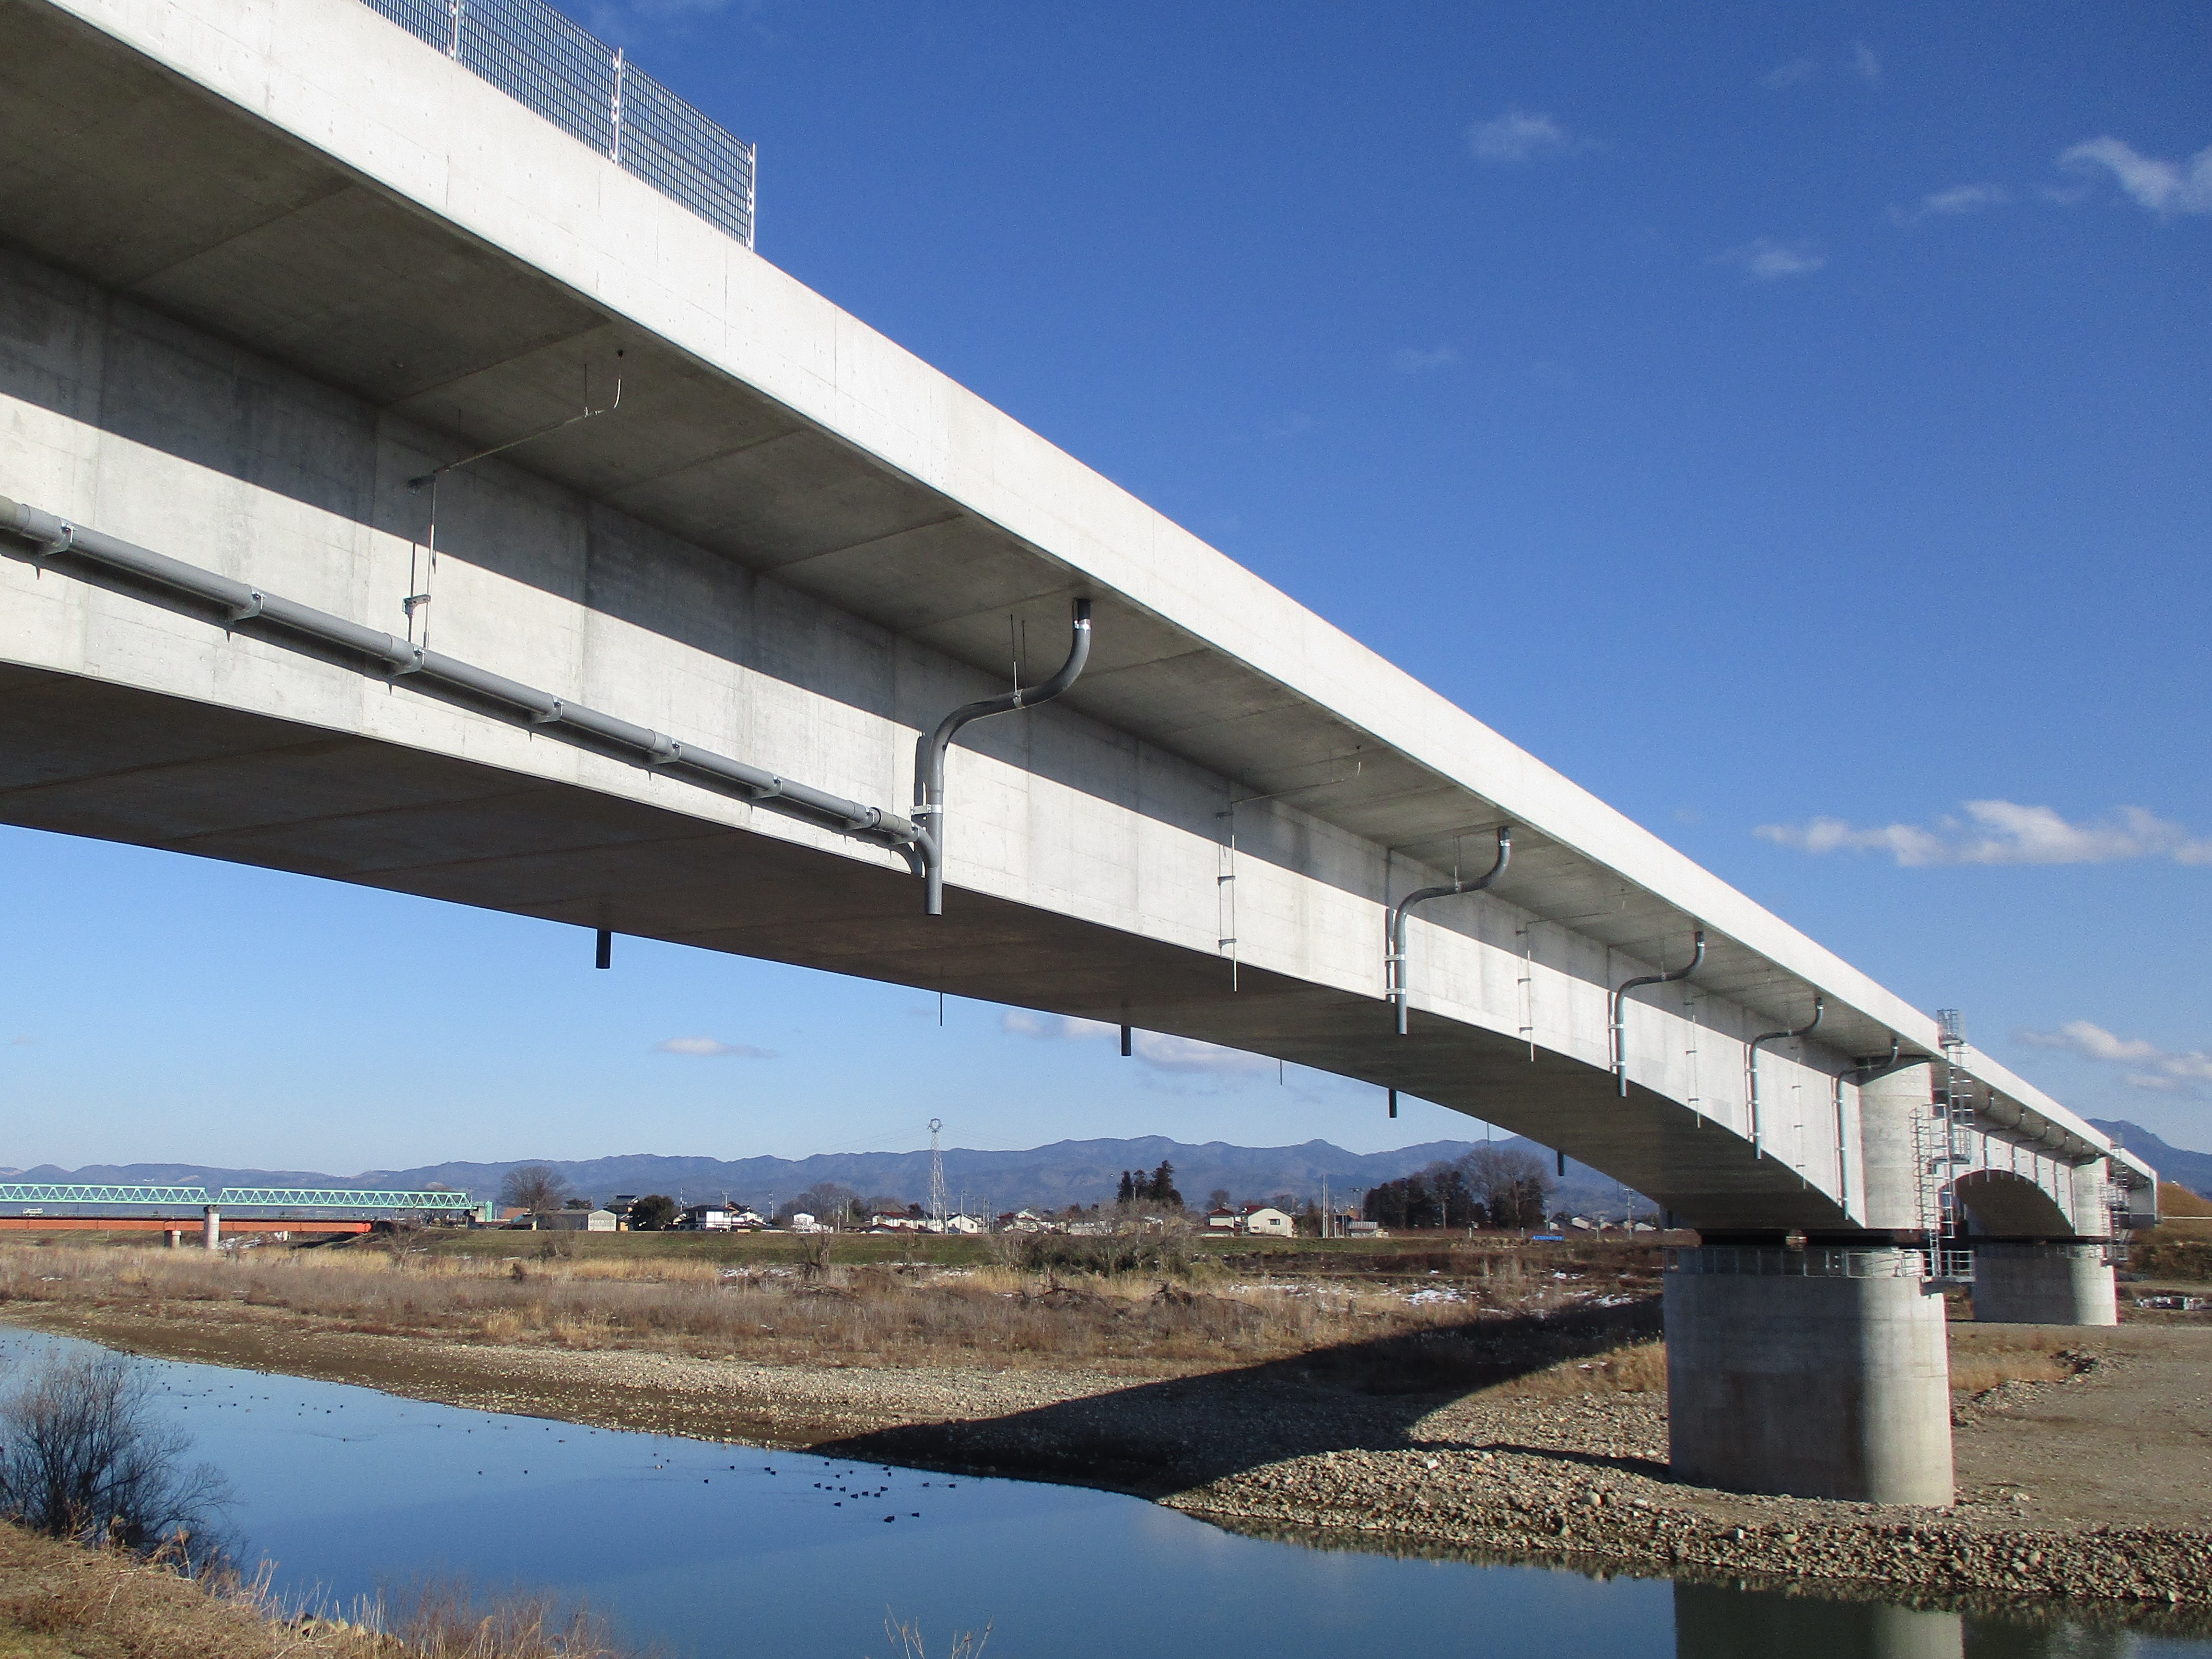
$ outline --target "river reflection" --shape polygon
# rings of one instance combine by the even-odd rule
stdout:
[[[2121,1632],[2084,1629],[2077,1626],[2052,1626],[1873,1603],[1855,1603],[1684,1583],[1674,1587],[1674,1620],[1676,1652],[1685,1659],[1771,1659],[1778,1655],[1790,1659],[2105,1659],[2135,1654],[2193,1653],[2203,1650],[2197,1644],[2151,1642]]]
[[[484,1586],[550,1587],[589,1601],[629,1639],[697,1659],[769,1651],[783,1659],[854,1659],[883,1653],[885,1611],[918,1620],[937,1651],[954,1632],[992,1626],[989,1654],[1018,1659],[1237,1650],[1291,1659],[1389,1649],[1487,1659],[2045,1659],[2131,1655],[2212,1659],[2212,1644],[2004,1624],[1947,1613],[1518,1566],[1406,1558],[1232,1534],[1130,1497],[1036,1483],[969,1479],[428,1405],[341,1385],[151,1360],[161,1381],[163,1407],[232,1480],[249,1556],[270,1558],[282,1590],[344,1601],[427,1576],[459,1573]],[[0,1355],[16,1361],[65,1341],[0,1328]]]

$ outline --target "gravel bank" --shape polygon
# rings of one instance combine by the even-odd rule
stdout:
[[[1048,1479],[1130,1492],[1231,1527],[1382,1547],[1549,1562],[1577,1568],[1748,1579],[1966,1602],[2069,1601],[2169,1612],[2184,1627],[2212,1628],[2211,1402],[2206,1397],[2212,1330],[2082,1332],[2092,1367],[2069,1383],[2010,1383],[1962,1407],[1958,1421],[1962,1501],[1951,1510],[1916,1510],[1718,1492],[1668,1479],[1663,1395],[1397,1397],[1334,1388],[1292,1364],[1148,1381],[1106,1371],[776,1366],[632,1352],[497,1346],[318,1331],[271,1310],[246,1310],[222,1323],[151,1316],[130,1310],[16,1307],[8,1316],[148,1352],[324,1377],[460,1406],[968,1472]],[[2085,1473],[2112,1462],[2116,1445],[2133,1461],[2118,1521]]]

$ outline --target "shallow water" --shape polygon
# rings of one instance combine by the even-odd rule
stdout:
[[[1234,1535],[1139,1499],[1078,1488],[942,1475],[423,1404],[343,1385],[173,1362],[147,1361],[161,1381],[161,1405],[231,1480],[247,1559],[273,1560],[280,1591],[345,1601],[424,1577],[459,1573],[484,1588],[551,1588],[584,1599],[630,1639],[686,1659],[767,1653],[782,1659],[848,1659],[885,1655],[884,1613],[917,1621],[937,1654],[954,1632],[991,1627],[988,1653],[1010,1659],[1234,1650],[1294,1659],[1383,1650],[1502,1659],[2212,1659],[2212,1644],[1978,1619],[1544,1569],[1389,1557]],[[34,1334],[0,1330],[0,1357],[9,1362],[79,1344]]]

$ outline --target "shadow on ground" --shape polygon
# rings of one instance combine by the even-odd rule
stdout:
[[[892,1428],[816,1444],[809,1449],[824,1456],[1099,1486],[1156,1498],[1285,1459],[1348,1449],[1390,1450],[1420,1445],[1413,1431],[1422,1418],[1472,1393],[1658,1337],[1662,1318],[1656,1299],[1552,1316],[1474,1320],[1463,1325],[1319,1349],[1289,1358],[1150,1383],[995,1418]],[[1663,1466],[1534,1448],[1515,1449],[1578,1462],[1602,1462],[1664,1475]]]

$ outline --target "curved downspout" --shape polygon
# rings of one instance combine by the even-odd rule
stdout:
[[[1631,978],[1612,993],[1611,1030],[1613,1049],[1613,1066],[1619,1083],[1619,1092],[1625,1098],[1628,1091],[1626,1073],[1625,999],[1629,992],[1644,987],[1686,980],[1703,964],[1706,947],[1705,933],[1701,927],[1694,933],[1693,953],[1689,963],[1677,970]]]
[[[1407,927],[1408,912],[1414,905],[1440,897],[1476,891],[1488,887],[1505,873],[1510,858],[1511,825],[1501,826],[1497,832],[1498,852],[1494,864],[1487,872],[1469,883],[1455,879],[1450,885],[1437,885],[1417,890],[1402,898],[1392,912],[1389,933],[1389,952],[1386,957],[1386,997],[1395,1004],[1397,1035],[1407,1035],[1409,990],[1407,964]]]
[[[1073,604],[1071,649],[1065,662],[1053,676],[1040,684],[963,705],[945,715],[930,735],[918,739],[915,784],[918,859],[914,859],[926,879],[926,913],[933,916],[942,915],[944,854],[944,802],[945,755],[955,736],[966,725],[976,720],[1031,707],[1058,696],[1074,684],[1086,663],[1091,640],[1091,601],[1079,598]]]
[[[1756,1154],[1761,1140],[1757,1060],[1759,1047],[1771,1042],[1802,1037],[1813,1032],[1822,1023],[1825,1009],[1825,997],[1816,994],[1812,1019],[1803,1027],[1761,1034],[1753,1039],[1747,1050],[1747,1066],[1748,1079],[1748,1109],[1750,1136]]]

